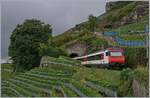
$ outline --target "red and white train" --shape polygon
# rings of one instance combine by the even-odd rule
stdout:
[[[72,58],[74,59],[83,61],[81,63],[81,64],[86,65],[97,65],[106,67],[113,66],[124,66],[125,62],[125,58],[123,49],[119,48],[107,48],[107,49],[102,51],[90,54],[84,56]]]

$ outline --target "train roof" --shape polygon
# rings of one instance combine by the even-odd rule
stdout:
[[[105,51],[106,51],[108,50],[105,50],[101,51],[90,54],[84,56],[78,57],[73,58],[76,59],[84,58],[96,55],[103,53]]]
[[[107,48],[108,51],[114,50],[115,51],[123,51],[123,49],[122,48],[114,47],[110,47],[112,48]]]

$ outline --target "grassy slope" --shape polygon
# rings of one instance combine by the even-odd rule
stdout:
[[[108,12],[104,18],[104,20],[108,21],[109,22],[113,22],[111,23],[118,21],[124,16],[128,15],[128,13],[129,13],[135,8],[136,4],[136,2],[129,2],[129,3],[123,6],[120,6],[109,11]]]
[[[120,83],[120,79],[119,81],[120,77],[120,71],[112,70],[103,69],[93,68],[79,67],[80,68],[76,68],[77,72],[73,77],[74,78],[81,81],[89,80],[96,81],[105,81],[116,85]]]
[[[12,77],[13,76],[12,73],[12,65],[10,64],[1,64],[1,78],[2,80],[6,80]]]

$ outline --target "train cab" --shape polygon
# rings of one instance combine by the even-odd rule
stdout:
[[[124,65],[125,61],[125,58],[123,49],[118,48],[120,49],[108,48],[106,54],[106,55],[108,58],[108,64],[113,65],[111,66],[116,65],[114,66],[119,65]]]

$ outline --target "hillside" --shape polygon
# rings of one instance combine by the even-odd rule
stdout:
[[[130,58],[131,59],[133,54],[133,56],[138,56],[138,53],[143,54],[141,55],[145,57],[140,57],[140,59],[145,62],[143,63],[138,62],[136,63],[132,60],[134,59],[126,61],[128,67],[129,66],[134,66],[140,65],[145,66],[147,61],[146,54],[146,47],[144,47],[148,44],[146,43],[148,34],[146,30],[146,26],[148,26],[148,22],[149,18],[148,13],[148,2],[144,1],[143,2],[139,1],[135,2],[131,1],[126,2],[108,2],[106,5],[106,12],[103,14],[97,17],[97,25],[94,32],[89,31],[87,28],[89,21],[86,21],[82,23],[78,24],[74,27],[59,35],[55,37],[53,41],[56,45],[57,46],[61,47],[67,51],[68,55],[69,56],[70,56],[75,53],[76,53],[77,56],[85,55],[85,54],[94,52],[109,47],[115,46],[124,48],[126,51],[127,60],[129,56]],[[117,33],[114,35],[116,36],[111,36],[109,35],[113,32]],[[110,33],[108,36],[104,33]],[[75,49],[73,48],[80,48],[80,50]],[[69,52],[71,51],[75,51],[73,53]],[[131,62],[129,63],[128,61],[133,61],[131,64]],[[81,45],[81,47],[79,43],[83,43]]]
[[[97,22],[98,24],[98,28],[97,26],[95,32],[97,32],[101,33],[107,31],[113,31],[118,33],[118,35],[122,37],[122,34],[125,34],[129,32],[130,31],[132,31],[136,33],[136,31],[144,31],[146,26],[148,23],[148,7],[147,2],[121,2],[123,3],[117,2],[110,2],[106,4],[106,13],[103,14],[97,17],[98,18]],[[81,23],[76,25],[75,27],[68,30],[62,34],[55,37],[54,40],[54,44],[55,42],[57,46],[61,46],[65,44],[73,42],[75,40],[80,40],[80,38],[85,36],[86,33],[88,35],[89,30],[88,32],[85,28],[88,23],[88,21]],[[135,37],[137,36],[133,37],[133,41],[135,39],[139,40],[140,39]],[[107,5],[111,5],[111,7],[109,6]],[[129,37],[127,40],[130,39]],[[89,36],[93,37],[90,35],[89,35]],[[144,38],[141,39],[144,40]],[[83,39],[85,39],[84,37]],[[95,39],[97,39],[96,37]]]
[[[119,96],[134,96],[134,91],[136,91],[136,85],[134,89],[133,87],[134,83],[132,84],[133,80],[141,83],[136,84],[143,87],[146,88],[145,96],[147,96],[148,92],[147,93],[148,89],[147,87],[148,83],[148,69],[144,68],[140,68],[133,70],[129,69],[125,69],[121,71],[119,70],[114,70],[102,69],[93,67],[89,68],[82,66],[74,66],[76,65],[74,61],[70,59],[65,57],[55,58],[49,57],[48,59],[51,63],[49,63],[47,67],[39,67],[23,73],[17,73],[14,75],[8,78],[3,79],[1,85],[2,97],[55,97],[99,97],[114,96],[112,97]],[[6,73],[2,71],[2,76],[6,75]],[[2,70],[7,69],[7,67],[2,67]],[[54,62],[55,60],[55,64],[51,64]]]

